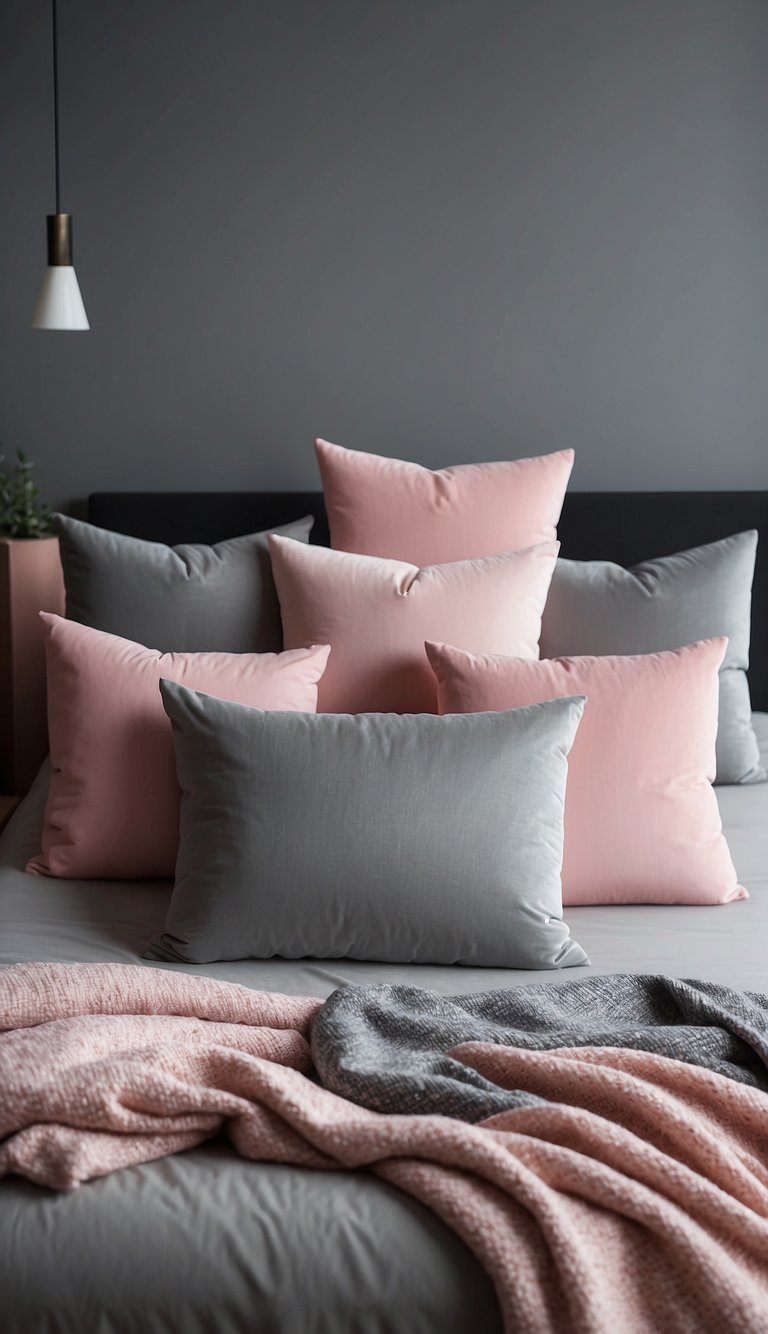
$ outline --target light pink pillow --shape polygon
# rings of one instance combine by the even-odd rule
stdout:
[[[162,705],[159,684],[161,676],[227,700],[264,709],[315,712],[318,686],[330,649],[316,646],[279,654],[163,653],[43,612],[48,672],[48,710],[52,771],[40,855],[31,859],[26,870],[60,877],[131,878],[173,876],[178,844],[179,800],[170,723]]]
[[[315,444],[334,549],[400,560],[423,566],[486,556],[553,541],[575,456],[572,449],[523,460],[465,465],[432,471],[417,464],[352,450],[318,439]]]
[[[565,904],[629,903],[718,904],[748,896],[739,885],[726,841],[713,788],[718,707],[718,673],[728,640],[718,637],[671,652],[639,656],[571,657],[530,662],[498,656],[476,656],[442,644],[427,644],[427,653],[438,682],[440,713],[497,711],[529,705],[564,696],[587,695],[587,704],[570,756],[565,811],[563,898]]]
[[[443,637],[480,651],[494,651],[528,657],[537,657],[541,617],[556,559],[557,543],[547,543],[529,549],[481,559],[419,568],[401,562],[329,550],[273,535],[269,538],[274,577],[281,605],[285,645],[293,648],[321,640],[332,647],[331,659],[319,687],[318,710],[325,712],[437,712],[437,687],[425,654],[424,640]]]

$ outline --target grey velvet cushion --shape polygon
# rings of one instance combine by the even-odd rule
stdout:
[[[717,782],[721,784],[763,782],[766,778],[752,724],[748,679],[752,589],[758,532],[747,531],[711,544],[646,562],[627,570],[610,562],[558,560],[543,618],[540,657],[647,653],[678,648],[703,639],[727,635],[729,642],[720,676],[720,710],[717,743]]]
[[[55,530],[59,538],[66,591],[67,618],[163,651],[278,652],[283,646],[280,610],[272,575],[267,532],[238,537],[212,546],[190,544],[173,547],[114,533],[60,514],[55,516]],[[314,520],[309,517],[270,531],[306,542]]]
[[[451,716],[378,714],[320,715],[260,711],[218,700],[164,680],[160,688],[172,725],[181,790],[181,837],[175,884],[163,933],[154,939],[144,957],[197,963],[252,957],[345,957],[393,962],[461,963],[499,967],[556,968],[589,962],[562,920],[561,871],[567,756],[583,710],[583,697],[565,698],[509,712]]]

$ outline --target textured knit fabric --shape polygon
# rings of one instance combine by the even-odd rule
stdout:
[[[618,974],[450,997],[403,984],[341,988],[332,993],[314,1019],[312,1030],[313,1059],[325,1086],[362,1105],[387,1113],[435,1112],[474,1121],[531,1100],[527,1092],[505,1092],[448,1054],[451,1048],[468,1041],[535,1050],[583,1046],[639,1049],[711,1069],[719,1074],[768,1091],[768,998],[711,983],[648,975]]]
[[[382,1115],[354,1105],[308,1079],[307,1024],[318,1002],[252,994],[235,985],[119,965],[19,965],[0,975],[0,1161],[0,1175],[14,1172],[54,1189],[68,1189],[114,1170],[183,1150],[223,1130],[242,1157],[318,1169],[367,1169],[421,1201],[451,1225],[484,1264],[495,1284],[508,1334],[737,1334],[762,1331],[768,1306],[768,1171],[765,1130],[768,1096],[751,1085],[644,1051],[589,1047],[534,1052],[485,1044],[467,1044],[452,1053],[454,1061],[500,1089],[521,1090],[531,1099],[475,1126],[445,1116]]]

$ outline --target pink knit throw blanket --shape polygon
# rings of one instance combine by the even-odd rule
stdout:
[[[634,1050],[578,1048],[539,1052],[476,1044],[460,1046],[452,1054],[505,1088],[524,1088],[550,1101],[509,1111],[474,1126],[440,1116],[382,1116],[349,1103],[312,1082],[307,1031],[320,1001],[260,993],[207,978],[135,966],[27,964],[0,973],[0,1175],[16,1173],[55,1189],[68,1189],[110,1171],[186,1149],[224,1129],[241,1156],[320,1169],[368,1169],[424,1202],[460,1234],[486,1267],[496,1286],[507,1330],[530,1334],[710,1334],[751,1334],[768,1329],[768,1095],[708,1071]]]

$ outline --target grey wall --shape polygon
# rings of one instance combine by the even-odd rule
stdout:
[[[42,485],[57,504],[102,488],[303,487],[316,482],[310,441],[317,432],[352,446],[411,457],[431,466],[576,446],[578,488],[768,488],[768,0],[182,0],[60,0],[64,205],[74,213],[77,268],[92,327],[91,334],[39,334],[27,328],[44,263],[44,215],[52,208],[48,7],[44,0],[3,0],[0,40],[1,153],[0,266],[0,440],[33,453]]]

